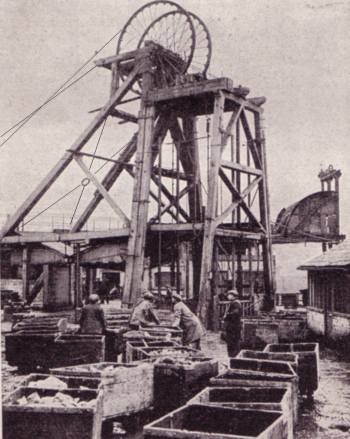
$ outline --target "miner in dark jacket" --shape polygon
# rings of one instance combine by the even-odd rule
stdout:
[[[241,327],[242,308],[239,300],[238,299],[238,292],[235,290],[230,290],[227,295],[227,300],[230,302],[228,303],[224,317],[225,339],[226,337],[228,356],[231,357],[235,357],[238,353],[240,349]]]
[[[103,309],[99,304],[99,297],[95,294],[91,294],[88,299],[88,303],[83,307],[81,316],[80,321],[80,332],[86,334],[101,334],[105,333],[106,329],[106,323]]]

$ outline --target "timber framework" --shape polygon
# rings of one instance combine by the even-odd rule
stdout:
[[[220,264],[226,264],[226,270],[231,272],[230,282],[241,294],[245,283],[252,293],[254,288],[254,261],[260,260],[265,298],[271,300],[274,290],[265,139],[262,123],[264,97],[249,97],[249,89],[235,84],[226,77],[210,79],[208,71],[212,50],[209,32],[200,18],[170,1],[149,3],[132,15],[120,34],[116,54],[96,61],[97,66],[111,71],[112,79],[110,97],[91,122],[31,194],[5,224],[0,235],[2,246],[22,246],[24,263],[30,265],[31,248],[46,242],[63,242],[73,249],[73,260],[78,274],[81,252],[96,248],[114,248],[124,263],[125,278],[122,302],[126,306],[132,305],[141,295],[145,280],[145,267],[160,267],[165,264],[172,265],[175,285],[179,289],[181,266],[186,263],[192,266],[191,288],[198,313],[207,326],[211,324],[212,307],[222,283]],[[92,183],[97,190],[71,228],[61,232],[43,232],[21,233],[18,227],[55,182],[73,161],[80,167],[85,183]],[[123,124],[120,129],[124,130],[127,124],[137,129],[116,159],[86,152],[83,148],[109,117],[119,119]],[[83,227],[103,199],[124,225],[121,229],[88,232]],[[123,172],[133,177],[132,206],[121,206],[109,192]],[[100,181],[85,163],[91,156],[109,165],[108,171]],[[159,4],[161,11],[150,21],[138,26],[138,36],[133,36],[136,20],[143,16],[146,9],[156,11]],[[76,278],[76,306],[79,302],[80,280]],[[129,110],[131,104],[139,107],[137,112]],[[243,263],[248,266],[248,274],[244,275]]]

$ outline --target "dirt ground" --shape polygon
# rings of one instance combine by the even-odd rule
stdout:
[[[350,437],[350,363],[339,360],[334,352],[330,350],[321,350],[320,373],[320,378],[319,389],[315,394],[313,403],[301,402],[300,408],[299,419],[295,439],[331,439],[336,438],[341,439]],[[3,397],[13,390],[25,376],[18,374],[16,368],[10,366],[6,363],[4,348],[4,333],[10,329],[10,325],[6,323],[2,323],[2,393]],[[220,368],[224,368],[227,362],[226,346],[217,333],[209,332],[204,337],[202,341],[202,349],[208,356],[217,357],[221,364]]]

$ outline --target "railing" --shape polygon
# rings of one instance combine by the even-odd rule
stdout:
[[[243,317],[250,316],[255,314],[254,306],[254,302],[253,301],[249,299],[250,300],[240,300],[240,303],[242,307],[242,315]],[[219,312],[219,319],[221,320],[223,317],[225,313],[227,306],[232,302],[228,301],[220,301],[218,302]]]

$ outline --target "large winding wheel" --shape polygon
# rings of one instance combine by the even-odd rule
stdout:
[[[151,41],[161,46],[164,50],[160,51],[154,60],[155,70],[154,75],[157,87],[165,87],[173,85],[177,76],[187,73],[199,74],[205,78],[211,58],[211,42],[210,35],[205,25],[199,17],[183,8],[174,2],[158,0],[148,3],[137,10],[129,19],[121,31],[117,46],[117,54],[134,50],[143,47],[146,42]],[[140,93],[141,83],[133,89],[136,93]],[[120,69],[119,74],[121,79],[125,79],[125,73]]]

